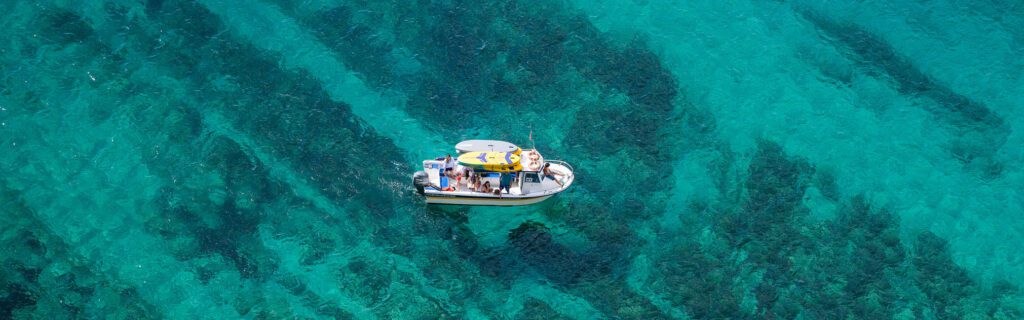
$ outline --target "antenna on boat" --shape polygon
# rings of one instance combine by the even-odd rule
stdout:
[[[532,137],[532,125],[531,123],[529,137],[529,141],[531,142],[532,148],[532,149],[536,150],[535,143]]]

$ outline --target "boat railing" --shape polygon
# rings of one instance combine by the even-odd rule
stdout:
[[[548,162],[557,164],[561,165],[565,167],[570,171],[570,175],[574,175],[574,169],[571,165],[564,161],[560,160],[549,160],[545,159],[545,162]]]

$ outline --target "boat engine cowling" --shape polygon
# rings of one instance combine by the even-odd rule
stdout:
[[[423,171],[418,171],[413,174],[413,184],[417,191],[421,195],[425,193],[425,189],[429,184],[429,177],[427,173]]]

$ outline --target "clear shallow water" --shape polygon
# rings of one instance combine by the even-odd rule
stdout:
[[[755,318],[1024,318],[1024,269],[1022,142],[1024,7],[1012,4],[888,3],[600,1],[407,4],[339,1],[185,2],[145,1],[3,3],[0,59],[0,222],[0,316],[20,318],[112,317],[129,318]],[[460,139],[488,137],[524,142],[531,126],[541,151],[576,165],[580,179],[572,191],[536,206],[516,208],[426,207],[408,185],[418,160],[438,155]]]

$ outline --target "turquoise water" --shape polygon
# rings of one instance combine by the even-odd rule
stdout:
[[[0,221],[0,318],[116,318],[595,319],[599,318],[1020,319],[1024,311],[1024,109],[1024,5],[1015,2],[695,1],[632,0],[499,2],[450,1],[392,2],[318,0],[202,1],[49,1],[0,3]],[[573,189],[538,205],[512,208],[426,206],[411,187],[410,176],[421,160],[442,155],[463,139],[490,138],[526,143],[531,131],[538,148],[549,158],[564,159],[578,168]]]

